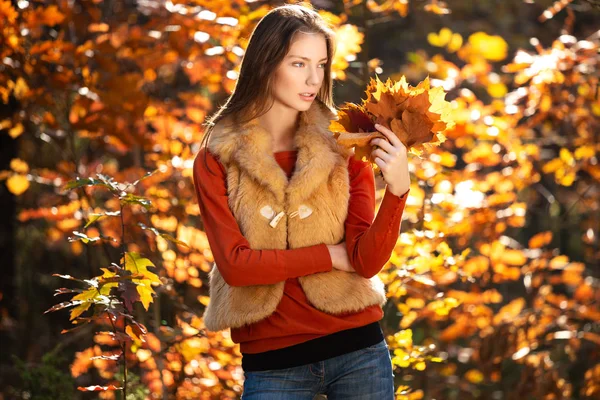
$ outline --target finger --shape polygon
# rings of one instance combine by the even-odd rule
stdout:
[[[388,153],[393,153],[397,152],[393,145],[389,142],[380,138],[376,138],[370,141],[371,145],[373,145],[377,146],[382,149]]]
[[[378,148],[379,149],[375,149],[371,154],[374,156],[378,156],[381,159],[385,161],[387,163],[391,163],[392,159],[393,161],[393,156],[389,154],[383,150]]]
[[[384,136],[390,139],[393,134],[394,136],[394,133],[384,126],[377,124],[375,126],[376,130],[384,134]]]
[[[382,172],[383,175],[383,170],[386,166],[387,168],[387,163],[382,159],[379,157],[375,157],[374,161]]]
[[[381,125],[377,125],[376,128],[390,139],[393,140],[399,140],[399,139],[394,131],[391,130],[391,129]]]
[[[375,127],[386,136],[391,144],[395,147],[399,149],[406,146],[404,146],[404,145],[395,133],[391,130],[385,127],[380,125],[376,125]]]

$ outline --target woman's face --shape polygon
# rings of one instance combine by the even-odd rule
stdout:
[[[304,111],[308,109],[319,91],[324,80],[325,68],[327,60],[327,49],[325,37],[321,34],[298,32],[287,54],[275,72],[273,91],[275,103],[279,103],[285,107],[293,108],[299,111]],[[312,93],[312,97],[308,99],[302,96],[303,93]]]

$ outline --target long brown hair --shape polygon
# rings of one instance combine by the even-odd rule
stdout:
[[[201,143],[201,148],[206,146],[210,135],[216,123],[224,117],[231,116],[236,123],[245,123],[264,114],[272,107],[274,100],[272,93],[274,72],[285,57],[297,32],[310,33],[319,33],[323,35],[326,41],[327,53],[328,58],[325,67],[324,80],[320,89],[316,96],[315,101],[320,101],[330,108],[334,107],[332,89],[331,67],[336,45],[334,32],[326,20],[321,17],[309,4],[305,5],[287,4],[272,9],[259,21],[252,33],[240,67],[240,72],[233,91],[225,103],[211,116],[203,124],[205,128],[205,134]],[[205,153],[204,162],[206,167],[210,170],[207,164]]]

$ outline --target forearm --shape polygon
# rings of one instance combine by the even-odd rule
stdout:
[[[379,273],[385,264],[389,259],[396,243],[400,229],[403,212],[408,194],[408,190],[402,196],[398,196],[386,189],[378,214],[368,228],[364,229],[364,224],[361,226],[348,226],[352,233],[350,238],[347,242],[348,253],[352,265],[355,271],[360,275],[366,278],[370,278]]]
[[[226,283],[232,286],[248,286],[272,284],[290,279],[321,272],[327,272],[332,270],[332,259],[326,245],[321,244],[297,249],[282,250],[270,249],[254,250],[244,246],[239,247],[230,252],[225,249],[216,247],[213,256],[221,274]]]

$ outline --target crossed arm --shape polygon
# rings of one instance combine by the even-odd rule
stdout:
[[[246,286],[277,283],[288,279],[332,270],[333,264],[327,245],[321,244],[301,248],[284,250],[274,249],[254,250],[240,231],[239,226],[228,205],[225,170],[219,161],[203,147],[196,157],[193,168],[193,176],[196,193],[205,229],[214,259],[225,282],[231,286]],[[397,196],[386,190],[378,215],[374,219],[375,191],[373,170],[370,164],[351,159],[349,165],[351,193],[348,214],[345,224],[346,232],[346,246],[351,263],[357,273],[366,278],[370,278],[378,273],[389,258],[397,239],[403,211],[408,193]],[[204,152],[206,152],[208,166],[216,175],[211,174],[204,166]]]

